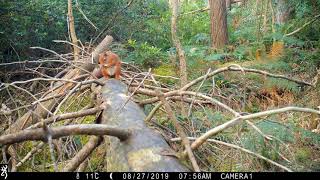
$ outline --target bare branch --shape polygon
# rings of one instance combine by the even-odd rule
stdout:
[[[43,124],[43,130],[47,139],[47,141],[49,145],[49,149],[52,162],[54,165],[54,171],[57,172],[58,172],[58,168],[56,162],[54,154],[54,148],[53,144],[52,139],[51,129],[44,123]]]
[[[76,6],[79,11],[88,23],[96,29],[94,30],[98,30],[98,29],[88,17],[86,16],[81,8],[79,2],[78,4],[78,0],[76,0]]]
[[[162,102],[159,102],[152,110],[145,119],[145,122],[149,122],[152,118],[153,116],[156,112],[163,104]]]
[[[211,68],[209,68],[204,78],[201,83],[198,87],[196,92],[197,94],[200,90],[200,89],[207,78],[207,75],[211,72]],[[195,97],[194,95],[192,98],[192,101],[189,108],[188,113],[188,117],[190,117],[193,103],[194,103]]]
[[[252,119],[266,116],[291,111],[303,112],[319,114],[320,116],[320,111],[314,110],[314,109],[295,107],[287,107],[283,108],[265,111],[247,115],[241,116],[239,116],[231,120],[212,129],[205,133],[197,139],[191,144],[191,148],[194,149],[195,149],[202,145],[206,140],[220,132],[230,127],[232,127],[244,120]],[[186,152],[184,152],[184,155],[186,155]]]
[[[232,144],[217,140],[213,139],[208,139],[205,141],[210,142],[212,142],[226,146],[236,149],[240,150],[254,156],[264,160],[276,166],[289,172],[292,172],[292,170],[280,164],[265,157],[261,155],[256,153],[249,150],[236,145]],[[177,141],[181,141],[181,138],[173,138],[170,140],[174,142]],[[193,137],[188,137],[188,139],[193,140],[193,141],[197,139]]]
[[[31,156],[40,151],[41,151],[41,149],[45,144],[44,142],[40,142],[39,144],[31,149],[31,151],[29,151],[25,157],[21,160],[19,162],[16,166],[16,168],[20,167],[20,166],[30,158],[31,158]]]
[[[88,109],[75,112],[68,113],[54,116],[44,120],[42,121],[46,123],[46,124],[50,124],[54,122],[58,122],[62,120],[68,119],[81,117],[95,114],[101,111],[105,108],[105,104],[103,104],[97,107]],[[39,122],[27,128],[28,129],[32,129],[39,128],[43,125],[41,124],[43,123]]]
[[[182,140],[182,143],[184,146],[191,162],[193,167],[196,172],[200,172],[200,169],[197,163],[191,148],[190,146],[190,142],[187,137],[187,136],[183,130],[182,126],[179,123],[174,114],[174,113],[171,108],[167,101],[166,102],[164,94],[159,90],[156,90],[159,98],[164,106],[167,112],[169,117],[174,125],[178,133]]]
[[[92,153],[95,148],[99,146],[103,139],[102,136],[94,136],[89,139],[89,140],[83,147],[68,163],[63,169],[62,171],[65,172],[75,171],[84,160]]]
[[[57,127],[51,128],[51,131],[52,139],[56,139],[61,137],[73,135],[108,135],[117,137],[121,140],[123,140],[127,139],[130,135],[130,131],[128,130],[117,128],[111,127],[107,125],[97,124],[82,124],[78,125],[70,125],[61,127]],[[45,141],[47,140],[46,133],[42,128],[36,128],[38,129],[23,130],[19,132],[0,136],[0,144],[4,145],[18,143],[25,141],[32,140],[38,140]]]
[[[265,134],[256,126],[250,121],[248,120],[245,121],[255,130],[267,140],[273,140],[271,137]]]
[[[267,76],[274,78],[284,79],[295,82],[295,83],[303,85],[312,86],[313,88],[313,84],[299,80],[287,77],[288,76],[273,74],[266,71],[254,69],[244,68],[237,68],[233,66],[235,65],[231,65],[231,66],[220,68],[216,70],[211,72],[210,74],[199,77],[196,79],[190,82],[180,89],[185,91],[195,84],[201,81],[207,76],[208,78],[223,72],[228,71],[242,71],[248,72],[255,73]]]
[[[307,26],[314,22],[314,21],[319,20],[320,14],[319,14],[315,16],[311,19],[311,20],[306,23],[301,27],[289,33],[284,35],[284,37],[287,37],[293,35],[297,33],[303,29]]]

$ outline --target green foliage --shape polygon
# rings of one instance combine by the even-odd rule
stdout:
[[[230,43],[235,44],[235,49],[231,51],[220,52],[213,54],[204,49],[210,49],[210,20],[208,13],[202,12],[188,14],[187,13],[207,6],[207,2],[201,1],[182,3],[179,21],[178,33],[182,43],[183,47],[189,46],[191,51],[194,47],[198,50],[191,52],[186,51],[187,57],[191,59],[190,63],[195,62],[192,60],[202,59],[210,61],[230,59],[245,60],[249,60],[253,59],[252,54],[247,52],[253,51],[262,44],[269,46],[273,40],[281,39],[285,41],[286,45],[302,47],[308,45],[302,41],[308,40],[313,46],[317,44],[320,36],[319,30],[320,26],[317,21],[292,37],[283,37],[283,34],[290,32],[301,26],[310,19],[305,17],[312,17],[312,13],[318,10],[319,1],[312,2],[299,0],[289,1],[289,7],[294,7],[293,19],[286,24],[280,27],[276,26],[276,32],[271,34],[270,27],[266,33],[258,33],[257,28],[260,22],[259,18],[252,9],[247,7],[255,7],[255,1],[248,1],[247,6],[239,6],[234,5],[232,9],[228,14],[228,28]],[[137,51],[147,51],[145,54],[141,52],[133,52],[128,56],[126,60],[131,61],[135,60],[138,64],[142,64],[148,66],[157,66],[158,62],[167,60],[167,56],[165,52],[170,50],[172,46],[171,40],[170,23],[171,14],[170,9],[166,0],[154,0],[146,1],[142,0],[134,1],[130,6],[123,10],[127,3],[127,0],[113,1],[101,1],[103,0],[90,1],[78,0],[79,4],[73,4],[76,30],[78,37],[83,43],[95,38],[102,30],[104,30],[98,41],[107,34],[111,34],[117,41],[126,42],[132,39],[136,39],[136,47]],[[0,59],[4,59],[8,61],[11,59],[17,59],[17,53],[21,56],[34,54],[36,52],[28,50],[28,46],[40,46],[54,50],[59,52],[71,50],[70,46],[53,44],[52,40],[57,39],[66,39],[68,36],[66,19],[67,7],[67,3],[63,1],[33,0],[31,1],[1,1],[0,11],[1,13],[0,23],[5,25],[0,27],[0,47],[2,51],[0,54]],[[83,11],[88,18],[98,27],[98,31],[88,23],[80,12],[79,7]],[[234,21],[238,19],[240,26],[234,26]],[[39,56],[44,55],[37,51]],[[267,22],[271,22],[270,16]],[[147,58],[140,58],[145,55]]]
[[[284,55],[281,59],[286,65],[287,63],[287,68],[283,67],[281,67],[286,69],[283,69],[290,72],[291,71],[299,73],[310,73],[312,74],[316,72],[318,67],[320,66],[320,59],[319,61],[320,53],[320,49],[318,48],[312,50],[296,48],[291,48],[293,49],[287,49]],[[293,69],[290,66],[294,64],[297,67]]]
[[[279,147],[280,145],[280,141],[283,142],[293,142],[294,140],[292,129],[289,128],[279,123],[271,121],[259,121],[261,122],[255,124],[264,134],[273,136],[277,138],[272,141],[268,141],[268,143],[267,144],[264,138],[264,137],[250,127],[245,128],[249,130],[249,131],[245,133],[241,139],[242,146],[245,148],[258,153],[270,159],[275,161],[279,160],[279,156],[278,152],[280,151]],[[269,164],[265,163],[267,162],[261,161],[261,164],[267,168],[269,168]]]
[[[311,153],[310,149],[309,149],[305,147],[297,149],[297,151],[295,153],[295,157],[298,162],[303,163],[307,161],[310,161]]]
[[[265,82],[264,87],[267,88],[277,87],[279,89],[287,90],[293,92],[298,93],[300,90],[299,86],[295,83],[287,80],[281,80],[272,78],[270,79],[269,79]]]
[[[307,144],[311,144],[320,145],[320,135],[316,133],[312,132],[308,130],[306,130],[302,128],[297,128],[297,129],[301,134],[301,138],[303,142]]]
[[[164,76],[171,76],[176,77],[177,75],[176,68],[170,64],[162,64],[162,65],[153,69],[153,73],[157,75]],[[159,80],[164,83],[171,84],[177,83],[175,82],[177,81],[170,78],[161,78],[160,76]]]
[[[191,42],[194,42],[195,44],[202,45],[208,45],[209,43],[209,38],[210,40],[209,34],[203,33],[199,33],[195,35],[196,36],[191,37]]]
[[[0,10],[0,25],[0,44],[1,54],[0,61],[10,61],[14,58],[17,58],[19,54],[24,55],[30,54],[30,50],[26,49],[30,46],[40,46],[47,47],[46,44],[52,44],[52,39],[63,39],[66,28],[65,21],[66,3],[61,1],[54,2],[50,1],[39,1],[33,0],[31,1],[1,1]]]
[[[0,23],[4,25],[0,27],[0,60],[11,61],[18,58],[17,54],[21,57],[33,55],[42,56],[43,54],[39,52],[30,51],[28,48],[31,46],[39,46],[52,49],[58,52],[68,52],[71,50],[70,46],[58,45],[51,41],[55,39],[68,39],[67,24],[66,18],[67,16],[67,1],[58,1],[38,0],[24,1],[1,1],[0,10]],[[87,42],[93,39],[103,30],[103,34],[98,40],[102,39],[104,34],[111,34],[116,40],[120,41],[132,38],[137,39],[145,39],[150,36],[149,40],[155,45],[161,40],[168,46],[168,33],[162,33],[152,27],[161,27],[168,25],[161,26],[157,23],[151,23],[152,26],[148,27],[149,22],[145,19],[159,19],[154,16],[158,16],[160,12],[165,11],[167,5],[166,1],[141,1],[143,0],[135,1],[124,12],[123,9],[127,4],[127,0],[113,1],[105,1],[101,0],[91,1],[78,0],[79,4],[73,3],[73,12],[76,32],[79,40],[83,42]],[[83,11],[88,18],[97,26],[97,30],[87,22],[82,14],[80,13],[79,8]],[[166,19],[162,17],[161,21],[168,23]],[[154,30],[150,35],[146,30]],[[169,32],[165,27],[160,29]]]
[[[187,58],[187,65],[191,67],[192,67],[198,64],[198,61],[201,60],[205,59],[208,53],[209,48],[208,46],[194,45],[187,45],[185,46],[184,47],[184,51]],[[173,50],[172,53],[176,53],[174,48],[174,52]]]
[[[200,9],[207,6],[206,2],[204,1],[198,1],[196,2],[184,3],[182,4],[181,13],[182,14],[179,19],[179,33],[178,33],[181,39],[182,44],[185,45],[207,45],[208,47],[210,40],[210,35],[209,37],[210,31],[210,19],[208,13],[199,13],[182,15],[185,13],[193,11],[197,9]]]
[[[255,124],[260,130],[266,134],[274,136],[282,141],[287,142],[291,142],[295,139],[294,138],[292,131],[285,126],[279,123],[271,121],[262,121],[260,122]],[[243,145],[247,148],[254,151],[266,145],[261,140],[261,135],[250,127],[246,127],[249,128],[249,132],[245,134],[244,138],[242,140]]]
[[[214,124],[212,125],[216,125],[224,121],[225,117],[222,113],[218,111],[216,112],[206,111],[206,116],[207,114],[208,120],[209,120]]]
[[[209,61],[222,60],[225,58],[227,58],[225,57],[229,54],[223,53],[218,53],[216,54],[212,54],[206,57],[205,60]]]
[[[269,141],[266,145],[264,138],[257,132],[249,126],[245,128],[249,130],[248,132],[247,130],[241,140],[243,147],[262,154],[264,156],[273,160],[280,160],[278,152],[285,153],[280,149],[280,145],[287,144],[293,144],[293,148],[294,147],[301,143],[306,144],[311,144],[317,146],[320,144],[320,135],[309,131],[302,128],[298,128],[293,120],[294,119],[289,119],[288,125],[284,125],[275,121],[267,120],[261,121],[255,124],[264,134],[274,136],[273,141]],[[295,157],[298,162],[303,163],[307,166],[307,162],[309,162],[311,157],[311,149],[304,147],[297,147],[295,151]],[[276,117],[275,115],[273,119]]]
[[[139,65],[141,65],[147,67],[156,67],[160,65],[166,58],[166,54],[162,52],[160,48],[155,47],[146,42],[142,43],[137,43],[136,40],[129,39],[127,44],[127,48],[130,49],[134,50],[130,52],[129,52],[127,57],[124,60],[128,62],[133,62]]]
[[[232,54],[233,55],[235,59],[240,60],[247,60],[249,58],[253,58],[249,56],[251,54],[247,53],[251,51],[251,47],[249,47],[245,45],[239,45],[239,47],[238,45]]]

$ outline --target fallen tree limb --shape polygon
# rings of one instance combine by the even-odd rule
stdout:
[[[196,93],[191,91],[187,91],[189,88],[198,83],[208,78],[216,75],[223,72],[230,71],[240,71],[244,73],[246,72],[255,73],[274,78],[276,78],[288,80],[294,82],[298,84],[310,86],[314,87],[315,86],[311,83],[299,80],[282,75],[273,74],[266,71],[265,71],[254,69],[245,68],[238,65],[230,65],[230,66],[217,69],[208,74],[206,74],[188,83],[179,90],[174,90],[164,93],[165,97],[171,97],[169,96],[188,94],[194,96],[198,96],[210,101],[214,104],[215,104],[227,110],[236,115],[238,113],[228,107],[224,104],[211,97],[207,96],[204,95],[200,93]],[[159,99],[154,91],[150,89],[143,89],[141,88],[136,91],[138,92],[145,95],[152,96],[156,96],[151,98],[142,101],[138,103],[141,105],[153,103],[159,101]]]
[[[97,124],[82,124],[78,125],[71,125],[59,127],[50,128],[50,132],[53,140],[61,137],[73,135],[105,135],[114,136],[122,140],[124,140],[129,137],[130,133],[131,132],[125,129],[112,127],[107,125]],[[0,136],[0,144],[5,145],[6,145],[23,142],[24,141],[33,140],[37,140],[46,141],[47,139],[47,133],[42,129],[44,128],[36,128],[38,129],[23,130],[19,132]]]
[[[133,133],[127,140],[122,142],[113,137],[105,137],[105,141],[107,145],[107,156],[106,154],[107,171],[151,171],[155,172],[182,171],[189,171],[186,167],[182,165],[174,155],[174,151],[170,147],[161,135],[155,131],[147,127],[144,121],[146,117],[140,107],[131,100],[127,101],[129,97],[127,94],[127,88],[125,84],[114,79],[108,79],[102,90],[103,99],[108,103],[108,107],[103,111],[101,124],[105,124],[122,129],[128,129]],[[119,112],[119,110],[125,103],[125,105]],[[169,156],[167,152],[173,152]]]

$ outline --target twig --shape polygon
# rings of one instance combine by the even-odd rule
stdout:
[[[60,43],[65,43],[70,45],[75,46],[84,52],[89,56],[92,55],[86,51],[84,51],[86,50],[77,45],[71,42],[63,40],[53,40],[53,42]],[[81,62],[80,60],[79,62]]]
[[[21,106],[6,112],[1,112],[0,110],[0,114],[5,115],[7,115],[4,113],[10,113],[10,114],[23,108],[27,108],[31,106],[33,106],[39,103],[40,102],[46,101],[51,99],[59,97],[65,95],[65,93],[61,94],[58,94],[51,96],[40,99],[37,99],[39,100],[33,102],[30,104]]]
[[[159,102],[152,110],[145,119],[145,120],[143,121],[148,122],[152,119],[153,116],[156,112],[163,104],[162,102]]]
[[[34,61],[24,60],[26,61],[21,61],[6,63],[0,63],[0,66],[5,66],[19,64],[38,63],[50,63],[54,62],[63,63],[67,63],[68,60],[38,60]],[[79,63],[81,62],[79,61],[78,61]],[[73,60],[72,62],[74,62]]]
[[[83,71],[89,74],[93,74],[92,73],[83,68],[76,65],[70,61],[69,61],[56,52],[52,50],[40,47],[29,47],[32,49],[39,49],[50,52],[56,55],[67,62],[70,65]],[[77,60],[73,61],[74,62],[78,62],[83,64],[87,64],[87,62],[83,61],[75,61]],[[92,55],[92,57],[95,57],[96,56],[93,52]],[[106,36],[106,38],[104,40],[108,38]],[[100,44],[98,46],[102,44],[100,42]],[[98,48],[97,46],[96,50]]]
[[[271,141],[272,140],[273,140],[271,137],[265,134],[256,126],[250,121],[248,120],[246,120],[246,124],[247,123],[251,126],[253,126],[251,127],[255,130],[266,139]]]
[[[291,81],[292,81],[298,84],[312,86],[313,88],[313,84],[299,80],[287,77],[288,76],[273,74],[266,71],[254,69],[244,68],[237,68],[233,67],[234,65],[234,64],[230,66],[232,67],[226,67],[220,68],[214,71],[207,75],[208,78],[220,73],[227,71],[242,71],[260,74],[271,77],[276,78],[285,79]],[[206,75],[199,77],[196,79],[190,82],[180,89],[182,90],[186,90],[188,89],[195,84],[201,81],[205,78]]]
[[[98,28],[93,24],[91,20],[87,18],[87,17],[84,13],[80,7],[80,3],[79,5],[78,0],[76,0],[76,6],[81,14],[82,14],[85,19],[89,24],[95,28],[95,30],[98,30]]]
[[[108,30],[108,29],[110,25],[111,24],[115,21],[116,17],[130,6],[133,2],[133,0],[130,0],[127,4],[126,6],[119,10],[111,17],[109,21],[106,25],[105,27],[97,36],[93,41],[94,44],[98,38],[107,30]]]
[[[75,93],[77,90],[81,85],[81,83],[78,83],[77,85],[73,87],[73,89],[68,92],[68,93],[63,99],[57,106],[53,114],[54,115],[55,115],[59,112],[58,111],[62,112],[60,110],[61,107],[73,93]]]
[[[211,72],[211,68],[209,68],[204,78],[201,83],[198,87],[196,91],[196,93],[198,93],[206,79],[207,79],[208,74]],[[193,103],[195,99],[195,96],[193,96],[192,99],[192,101],[189,108],[188,113],[188,117],[190,117]]]
[[[169,104],[165,99],[165,97],[163,93],[160,90],[156,90],[159,98],[163,104],[168,114],[168,115],[182,140],[182,143],[184,146],[191,162],[193,167],[196,172],[200,172],[200,169],[197,163],[193,153],[190,146],[190,142],[182,127],[179,123],[174,114]]]
[[[40,103],[38,103],[44,110],[48,112],[48,114],[52,115],[52,112],[47,109],[41,102],[37,101],[39,100],[31,93],[27,90],[22,88],[15,85],[10,85],[13,87],[20,90],[25,92],[31,96],[34,100],[39,102]]]
[[[30,152],[28,152],[26,156],[21,160],[19,162],[16,166],[16,168],[20,167],[20,166],[30,158],[31,158],[31,156],[40,151],[41,151],[41,149],[45,144],[44,142],[40,142],[37,146],[32,148]]]
[[[62,171],[65,172],[75,171],[84,160],[92,153],[95,148],[99,146],[103,139],[102,136],[94,136],[89,139],[89,140],[83,147],[68,163],[63,169]]]
[[[314,109],[295,107],[287,107],[283,108],[265,111],[247,115],[241,116],[239,116],[231,120],[212,129],[202,135],[191,144],[191,148],[194,149],[198,148],[200,146],[208,139],[212,136],[230,127],[232,127],[239,123],[243,120],[245,120],[262,117],[265,116],[292,111],[303,112],[319,114],[320,116],[320,111],[314,110]],[[187,152],[184,152],[184,155],[187,155]]]
[[[63,114],[58,115],[50,117],[50,118],[43,120],[46,124],[50,124],[54,122],[58,122],[62,120],[68,119],[81,117],[95,114],[99,112],[105,108],[105,104],[103,104],[97,107],[88,109],[75,112],[74,112]],[[28,129],[33,129],[41,127],[41,122],[39,122],[27,128]]]
[[[180,94],[186,95],[190,95],[199,97],[209,101],[213,104],[214,104],[223,108],[230,112],[235,116],[239,116],[239,113],[234,110],[230,107],[223,103],[211,97],[205,95],[201,93],[197,93],[192,91],[183,91],[173,90],[175,91],[171,91],[164,94],[165,97],[168,97],[176,95],[182,95]],[[154,97],[140,102],[140,104],[147,104],[157,102],[159,99],[159,97]],[[155,91],[143,89],[140,89],[140,92],[150,95],[156,96],[157,94]]]
[[[206,7],[192,11],[184,13],[178,16],[183,16],[191,14],[199,13],[200,12],[204,12],[210,10],[210,7]]]
[[[292,172],[292,170],[280,164],[265,157],[261,155],[256,153],[249,150],[236,145],[232,144],[217,140],[213,139],[208,139],[205,141],[212,142],[226,146],[236,149],[240,150],[249,154],[255,156],[268,162],[276,166],[289,172]],[[177,141],[181,141],[181,138],[173,138],[170,140],[174,142]],[[188,137],[188,139],[193,140],[193,141],[197,139],[193,137]]]
[[[117,110],[117,114],[121,113],[120,112],[130,100],[132,97],[141,86],[144,82],[146,78],[150,75],[151,71],[151,67],[148,72],[144,77],[138,86],[137,88],[136,86],[136,88],[127,99],[121,107]]]
[[[49,147],[52,163],[53,161],[54,167],[54,171],[57,172],[58,172],[58,168],[56,162],[54,154],[54,147],[52,141],[51,129],[43,122],[42,121],[43,125],[43,128],[45,135],[47,139],[48,145],[49,143]]]

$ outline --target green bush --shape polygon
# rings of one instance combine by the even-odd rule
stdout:
[[[132,50],[124,60],[128,62],[133,62],[139,65],[141,65],[145,67],[156,67],[158,66],[167,59],[167,55],[163,52],[162,52],[160,48],[155,47],[146,42],[142,43],[137,43],[136,40],[129,39],[127,44],[127,48]]]

